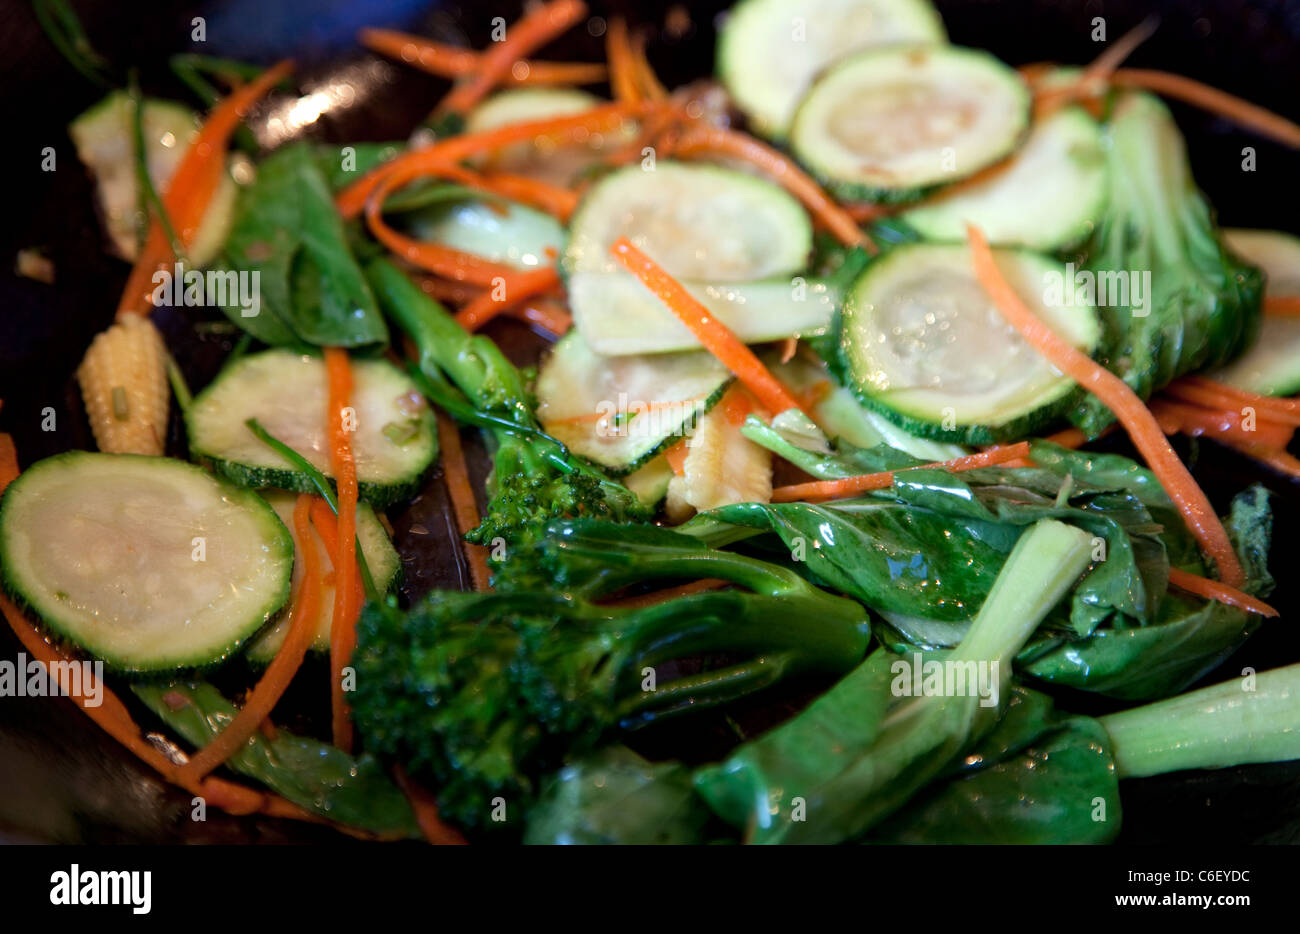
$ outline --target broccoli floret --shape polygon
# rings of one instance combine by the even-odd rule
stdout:
[[[367,274],[386,311],[408,333],[420,354],[413,376],[429,398],[460,421],[485,428],[495,449],[493,472],[488,484],[489,500],[481,525],[466,536],[475,543],[488,544],[499,537],[512,543],[528,537],[551,518],[593,516],[618,521],[645,521],[650,514],[633,493],[541,431],[534,415],[535,406],[524,375],[489,338],[467,333],[441,306],[415,287],[399,269],[386,260],[376,260],[367,267]]]
[[[625,526],[580,518],[550,524],[531,541],[514,548],[499,590],[489,593],[433,593],[407,614],[372,603],[361,617],[353,712],[368,749],[396,759],[438,791],[440,809],[464,827],[488,826],[494,798],[504,798],[507,808],[528,809],[542,776],[572,756],[594,747],[610,731],[736,699],[799,672],[844,673],[864,656],[869,636],[866,613],[858,603],[824,593],[787,568],[710,548],[689,537],[652,526]],[[694,594],[635,608],[601,605],[598,598],[633,584],[714,577],[746,588]],[[667,663],[718,653],[734,660],[701,674],[674,676]]]

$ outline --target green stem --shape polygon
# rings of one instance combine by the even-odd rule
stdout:
[[[110,87],[112,83],[106,73],[110,64],[92,46],[74,10],[65,0],[34,0],[33,8],[39,24],[57,50],[86,79],[101,87]]]
[[[133,68],[129,77],[128,92],[132,105],[132,129],[135,170],[143,219],[143,229],[140,234],[140,247],[143,248],[149,225],[148,220],[151,214],[158,219],[177,262],[187,263],[183,245],[175,230],[164,204],[153,182],[148,170],[146,141],[143,122],[144,100],[139,88],[137,71]]]
[[[1217,768],[1240,764],[1300,759],[1300,663],[1254,675],[1253,686],[1248,679],[1237,679],[1100,718],[1113,742],[1113,753],[1120,778],[1140,777],[1187,769]]]
[[[184,376],[172,355],[168,353],[165,358],[165,364],[169,382],[182,413],[188,413],[193,401],[192,395]]]
[[[627,697],[617,707],[617,718],[621,721],[636,717],[641,721],[627,726],[643,725],[704,706],[713,706],[743,697],[774,684],[782,678],[795,658],[795,652],[790,651],[754,659],[725,668],[711,670],[676,680],[662,687]]]

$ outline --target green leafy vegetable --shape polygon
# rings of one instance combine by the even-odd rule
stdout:
[[[332,745],[277,729],[273,739],[259,732],[226,762],[230,769],[254,779],[299,806],[336,822],[386,836],[413,838],[421,835],[408,801],[371,754],[353,757]],[[231,723],[238,711],[217,689],[207,682],[150,683],[133,683],[132,690],[161,720],[196,748],[207,744]]]
[[[371,603],[362,615],[356,655],[357,688],[352,700],[355,720],[368,748],[396,759],[438,791],[441,812],[467,826],[487,825],[493,797],[526,807],[538,791],[538,778],[591,747],[615,727],[638,725],[741,697],[801,672],[842,673],[858,662],[868,647],[866,612],[856,603],[824,593],[785,568],[708,547],[666,529],[578,519],[555,523],[533,542],[511,546],[494,593],[433,593],[406,614]],[[706,577],[726,580],[746,589],[692,594],[637,608],[600,605],[596,598],[623,588],[652,582]],[[685,673],[675,663],[724,652],[729,659],[696,674]]]
[[[275,346],[341,346],[349,348],[381,348],[388,343],[387,329],[373,294],[350,248],[344,225],[333,204],[331,190],[307,144],[293,144],[277,151],[260,165],[256,181],[240,194],[235,220],[225,247],[226,265],[237,272],[260,275],[260,304],[257,315],[245,316],[239,306],[224,309],[231,320],[264,343]]]

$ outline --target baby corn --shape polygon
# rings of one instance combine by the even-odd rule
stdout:
[[[164,449],[169,403],[169,389],[166,371],[165,348],[159,332],[145,315],[128,315],[98,335],[89,347],[77,373],[90,423],[98,446],[102,452],[161,455]]]

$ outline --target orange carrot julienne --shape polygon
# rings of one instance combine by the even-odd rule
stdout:
[[[504,38],[482,54],[478,68],[461,83],[457,84],[439,105],[436,112],[465,114],[508,75],[519,59],[558,36],[580,20],[586,14],[587,6],[580,0],[551,0],[526,13],[521,19],[506,29]]]
[[[437,423],[445,486],[451,503],[453,515],[462,538],[462,544],[476,591],[490,590],[490,571],[487,564],[487,549],[483,546],[464,541],[463,537],[479,524],[480,519],[473,487],[471,483],[457,425],[445,413],[437,412]]]
[[[356,621],[363,601],[356,588],[357,570],[355,548],[347,545],[356,541],[356,520],[358,496],[357,468],[351,440],[355,417],[350,411],[353,380],[348,351],[337,347],[326,347],[324,352],[328,381],[327,434],[330,446],[331,463],[337,487],[339,550],[336,571],[335,597],[330,638],[332,729],[335,745],[348,752],[352,744],[352,726],[343,688],[343,668],[348,665],[356,644]]]
[[[610,83],[614,98],[620,102],[637,103],[643,99],[626,22],[622,17],[614,17],[608,23],[606,35],[606,54],[609,65]]]
[[[1112,411],[1182,514],[1202,550],[1215,562],[1223,582],[1235,587],[1242,583],[1245,576],[1223,526],[1207,498],[1170,445],[1155,417],[1127,384],[1057,334],[1027,306],[1000,271],[985,237],[974,225],[966,225],[976,277],[1001,313],[1046,360],[1100,400]]]
[[[455,164],[469,157],[494,151],[510,145],[545,138],[562,141],[581,133],[607,132],[617,128],[627,119],[661,109],[663,105],[630,106],[619,102],[596,107],[580,113],[506,125],[482,132],[455,136],[429,146],[404,153],[376,167],[346,188],[336,198],[336,206],[345,219],[355,217],[365,208],[376,188],[391,174],[398,171],[419,173],[420,168],[430,164],[435,166]]]
[[[1250,407],[1270,421],[1287,425],[1300,426],[1300,401],[1278,397],[1264,396],[1204,378],[1195,376],[1183,378],[1168,385],[1162,390],[1164,394],[1211,409],[1232,411]]]
[[[684,464],[689,451],[687,438],[683,438],[669,447],[665,452],[666,459],[671,470],[675,476],[684,476]]]
[[[295,503],[293,522],[304,572],[295,596],[284,641],[237,715],[209,744],[198,750],[180,770],[179,777],[182,781],[198,781],[239,751],[258,730],[284,694],[301,665],[314,638],[319,621],[322,581],[321,565],[309,519],[313,496],[301,493]]]
[[[547,266],[535,269],[517,272],[502,277],[489,288],[465,306],[456,316],[457,322],[468,331],[474,331],[502,313],[518,306],[529,299],[561,284],[555,267]]]
[[[398,784],[410,803],[418,824],[428,843],[432,845],[465,845],[467,841],[456,829],[449,826],[441,820],[434,796],[421,786],[411,780],[403,769],[399,766],[394,769],[394,776]]]
[[[1060,87],[1049,89],[1038,94],[1035,101],[1035,119],[1042,119],[1061,106],[1083,97],[1093,97],[1103,92],[1107,81],[1119,66],[1147,39],[1155,32],[1157,24],[1153,18],[1148,18],[1127,32],[1107,48],[1085,69],[1078,79]]]
[[[292,71],[292,62],[284,61],[268,69],[248,84],[239,88],[217,104],[182,157],[162,196],[163,205],[182,246],[189,246],[194,238],[220,181],[230,140],[249,108]],[[148,313],[154,288],[153,275],[176,258],[160,221],[154,217],[119,302],[117,314]]]
[[[894,484],[896,475],[907,470],[874,473],[822,481],[815,481],[775,488],[772,493],[771,502],[793,502],[807,500],[820,500],[854,495],[864,492],[888,488]],[[992,448],[976,454],[906,469],[943,469],[956,472],[1001,464],[1027,457],[1030,451],[1028,441]]]
[[[1157,70],[1119,68],[1111,75],[1110,83],[1115,87],[1146,90],[1193,105],[1230,120],[1261,135],[1293,148],[1300,148],[1300,125],[1242,99],[1187,77]]]
[[[19,474],[19,468],[16,449],[12,436],[7,433],[0,433],[0,494]]]
[[[1077,449],[1089,441],[1088,436],[1078,428],[1070,427],[1057,432],[1044,438],[1047,442],[1069,449]]]
[[[1253,425],[1236,409],[1207,408],[1167,398],[1151,400],[1150,410],[1167,434],[1183,433],[1192,436],[1205,436],[1221,440],[1230,440],[1248,444],[1257,444],[1272,449],[1282,449],[1289,443],[1294,432],[1294,426],[1288,426],[1269,421],[1262,412],[1257,415]]]
[[[523,306],[507,312],[517,318],[556,337],[564,336],[572,326],[572,317],[567,309],[557,301],[545,298],[540,298],[536,300],[525,302]]]
[[[375,28],[363,28],[359,34],[359,42],[370,50],[402,62],[439,77],[460,78],[480,70],[483,65],[483,54],[473,50],[398,31]],[[519,59],[503,78],[503,82],[518,85],[581,85],[598,83],[606,79],[607,69],[602,63],[538,61]]]
[[[1263,310],[1266,315],[1291,317],[1289,316],[1300,316],[1300,296],[1273,296],[1265,295],[1263,302]]]
[[[697,339],[735,375],[771,413],[778,414],[800,406],[793,393],[775,377],[736,335],[714,316],[679,283],[625,237],[620,237],[611,247],[611,252],[618,261],[639,279],[681,320]]]
[[[1284,450],[1278,449],[1270,449],[1256,444],[1243,444],[1228,442],[1230,446],[1236,449],[1243,454],[1278,472],[1295,479],[1300,479],[1300,459]]]
[[[566,223],[578,203],[578,195],[573,191],[532,178],[502,173],[494,173],[482,177],[481,183],[484,188],[506,198],[532,206],[551,214]]]
[[[1169,583],[1178,588],[1209,600],[1213,600],[1248,612],[1266,617],[1278,617],[1278,611],[1266,603],[1235,588],[1216,581],[1172,567],[1169,570]]]
[[[638,31],[630,43],[632,70],[643,98],[653,101],[666,101],[670,94],[660,81],[649,61],[646,53],[647,37],[645,31]]]
[[[854,220],[793,162],[779,152],[754,138],[738,131],[699,124],[685,133],[675,146],[676,155],[684,156],[699,153],[723,154],[737,157],[756,165],[797,198],[846,246],[862,246],[873,255],[876,251],[875,246]]]

